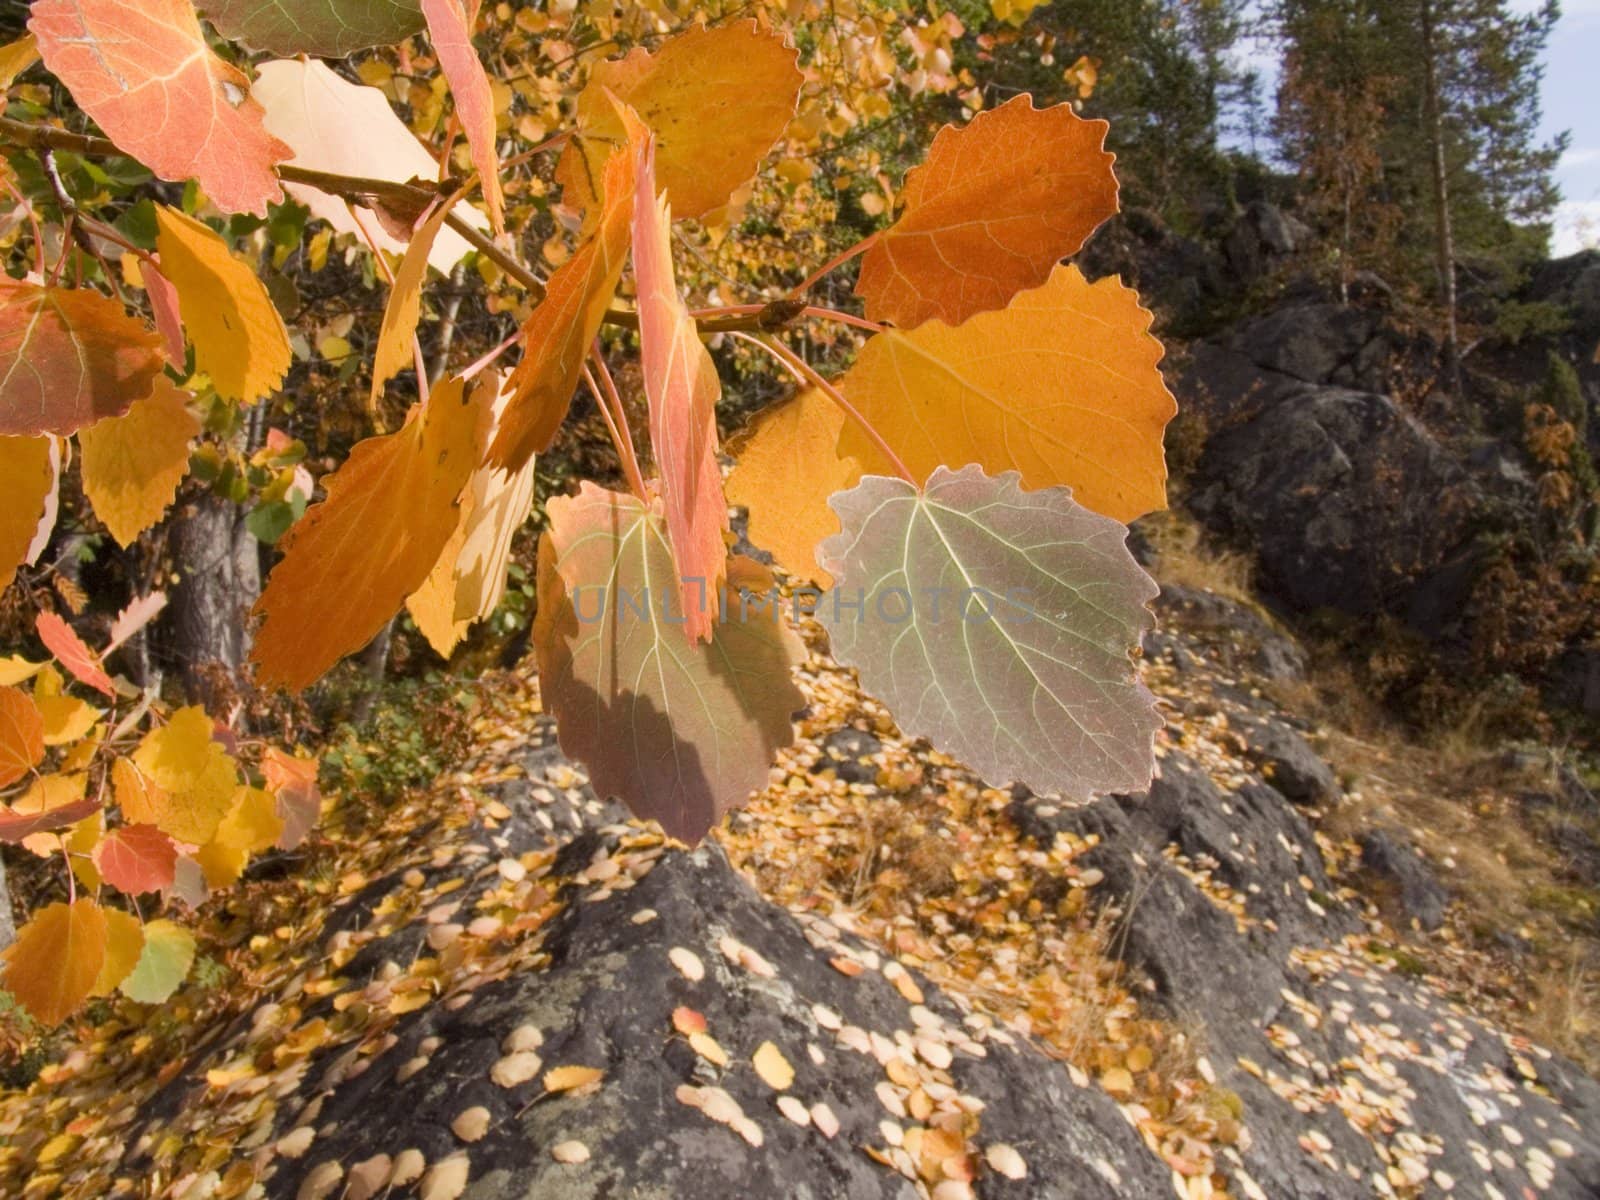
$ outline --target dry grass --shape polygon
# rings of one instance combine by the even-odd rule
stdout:
[[[1186,515],[1174,510],[1166,510],[1143,519],[1139,529],[1159,557],[1155,573],[1161,582],[1212,592],[1261,612],[1253,584],[1253,565],[1246,555],[1209,545],[1198,525]]]

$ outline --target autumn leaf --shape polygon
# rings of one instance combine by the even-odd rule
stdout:
[[[39,60],[37,41],[31,34],[26,34],[0,48],[0,91],[7,89],[24,72]],[[0,112],[5,108],[5,98],[0,95]]]
[[[308,510],[279,543],[284,553],[253,612],[265,618],[252,652],[261,684],[298,691],[313,682],[345,655],[364,647],[427,577],[457,522],[457,498],[479,460],[478,446],[488,407],[457,378],[435,387],[425,409],[415,410],[402,430],[358,443],[344,464],[324,482],[328,498]]]
[[[186,367],[186,345],[177,290],[153,261],[140,264],[139,271],[156,328],[161,337],[168,362],[182,373]],[[123,261],[140,262],[137,258],[130,256]]]
[[[156,211],[161,268],[177,290],[184,324],[195,347],[196,365],[209,376],[219,396],[249,403],[275,391],[293,359],[287,331],[260,278],[248,264],[234,257],[221,237],[204,224],[178,210],[159,204]]]
[[[120,546],[128,546],[162,517],[189,468],[189,444],[200,431],[200,423],[187,406],[189,395],[176,387],[165,375],[159,375],[150,396],[135,402],[123,416],[103,419],[78,431],[82,453],[81,472],[84,490],[96,514]]]
[[[108,655],[120,647],[152,621],[167,605],[167,595],[163,592],[155,591],[130,601],[113,621],[108,641],[103,654]]]
[[[418,0],[203,0],[199,7],[223,37],[254,49],[280,55],[308,54],[333,59],[343,58],[359,50],[398,43],[425,28]]]
[[[439,174],[439,163],[402,121],[381,90],[348,82],[320,61],[282,60],[261,63],[253,93],[265,109],[265,128],[292,149],[291,164],[306,169],[405,183],[415,178],[432,180]],[[303,184],[285,183],[286,192],[339,233],[357,234],[380,250],[399,255],[408,244],[394,236],[372,210]],[[468,243],[451,229],[440,230],[427,259],[434,268],[445,273],[470,250]],[[487,218],[463,201],[451,210],[461,219],[478,228],[488,228]],[[414,11],[420,24],[420,7]]]
[[[171,837],[154,825],[132,823],[121,825],[107,834],[94,849],[93,860],[106,882],[122,891],[133,894],[159,891],[172,886],[177,858],[177,849]]]
[[[545,1072],[542,1082],[544,1091],[548,1093],[557,1093],[574,1090],[597,1083],[604,1077],[605,1072],[601,1069],[592,1067],[568,1065],[555,1067]]]
[[[779,33],[763,29],[753,20],[740,20],[710,28],[696,28],[667,40],[653,53],[638,47],[623,58],[596,64],[577,103],[579,135],[568,143],[556,171],[567,204],[588,210],[596,204],[595,182],[603,176],[609,157],[628,136],[608,93],[633,110],[658,139],[657,184],[666,192],[678,219],[698,219],[726,204],[731,193],[754,175],[759,164],[793,118],[803,80],[795,52]]]
[[[885,702],[906,735],[926,737],[996,786],[1020,782],[1038,792],[1082,797],[1112,791],[1138,792],[1149,785],[1153,764],[1153,734],[1163,724],[1129,657],[1153,620],[1146,606],[1159,590],[1127,551],[1125,526],[1079,506],[1064,487],[1025,493],[1015,472],[992,478],[975,465],[953,472],[937,467],[922,492],[901,480],[872,475],[833,501],[843,529],[823,543],[818,557],[838,581],[832,595],[860,598],[860,606],[846,609],[824,597],[817,610],[837,660],[859,670],[863,688]]]
[[[107,922],[108,934],[105,956],[90,993],[93,996],[109,996],[135,967],[143,951],[144,931],[141,922],[131,914],[115,908],[104,908],[103,912]]]
[[[42,612],[37,615],[35,623],[37,632],[42,642],[60,664],[79,681],[109,696],[115,696],[115,690],[110,678],[105,672],[98,655],[91,651],[64,620],[54,613]]]
[[[180,841],[199,846],[210,840],[231,805],[237,782],[237,766],[213,737],[213,722],[201,706],[178,708],[165,726],[149,731],[131,757],[136,773],[122,767],[123,759],[113,766],[113,784],[125,821],[152,824]]]
[[[504,229],[504,199],[499,174],[494,99],[487,75],[473,45],[468,12],[461,0],[421,0],[421,7],[439,64],[454,98],[457,117],[466,135],[472,162],[480,177],[482,193],[494,231]],[[478,0],[470,0],[472,15],[478,12]]]
[[[89,289],[68,289],[0,278],[0,363],[6,364],[0,378],[0,436],[34,436],[49,432],[65,435],[95,421],[124,413],[134,401],[149,395],[155,376],[163,369],[159,336],[125,311],[120,303]]]
[[[727,450],[736,462],[727,479],[727,500],[748,509],[750,542],[772,553],[790,575],[815,581],[824,588],[831,586],[831,577],[816,564],[816,548],[823,539],[839,530],[839,522],[827,501],[833,493],[852,487],[864,473],[858,459],[838,454],[837,448],[846,417],[841,409],[819,389],[808,389],[798,396],[763,410],[749,428],[732,440]]]
[[[0,982],[31,1016],[47,1027],[56,1026],[79,1007],[90,994],[105,958],[108,929],[104,910],[91,899],[81,898],[70,904],[53,903],[38,911],[18,932],[16,941],[5,953],[5,970]]]
[[[890,329],[870,339],[841,383],[843,391],[919,479],[940,465],[954,469],[975,462],[992,474],[1017,469],[1028,488],[1070,485],[1077,503],[1124,522],[1165,505],[1164,429],[1177,407],[1158,370],[1163,347],[1148,331],[1152,318],[1135,293],[1111,277],[1090,285],[1075,267],[1058,267],[1044,287],[1018,295],[1004,311],[981,314],[954,328],[934,320],[908,332]],[[876,453],[867,437],[852,422],[843,429],[839,452],[861,458]]]
[[[125,996],[142,1003],[161,1003],[169,999],[187,976],[194,960],[196,947],[193,935],[186,929],[167,919],[157,919],[147,923],[144,928],[144,943],[138,962],[130,974],[121,982],[119,989]]]
[[[284,829],[284,820],[278,815],[276,799],[271,792],[256,787],[240,787],[235,794],[232,806],[217,828],[214,841],[252,854],[268,849],[277,843]]]
[[[520,470],[534,454],[547,451],[565,417],[580,379],[584,359],[598,331],[621,276],[631,233],[634,166],[648,132],[636,121],[630,121],[626,145],[605,163],[603,175],[604,205],[596,227],[569,260],[551,274],[544,297],[522,328],[523,356],[508,382],[513,396],[489,451],[489,463],[513,471]]]
[[[1058,261],[1077,252],[1095,229],[1118,210],[1118,185],[1112,170],[1113,156],[1102,148],[1109,124],[1102,120],[1083,120],[1065,103],[1038,110],[1026,92],[995,109],[979,114],[964,128],[945,126],[936,136],[923,163],[908,173],[903,190],[904,209],[896,223],[877,237],[864,256],[855,293],[865,299],[868,318],[910,329],[934,318],[956,326],[978,313],[1005,307],[1016,293],[1044,285]]]
[[[685,631],[692,642],[711,638],[717,598],[721,595],[727,552],[723,534],[730,527],[718,461],[715,410],[721,391],[716,369],[677,290],[671,256],[669,207],[654,192],[654,142],[647,140],[637,170],[633,218],[633,260],[637,284],[643,378],[648,402],[650,436],[681,595],[681,613],[686,619]]]
[[[41,788],[42,779],[12,808],[0,807],[0,842],[21,843],[40,833],[73,825],[99,810],[99,802],[84,798],[70,799],[58,805],[43,807],[33,798],[39,794],[48,795],[52,789]]]
[[[274,165],[288,156],[288,148],[264,131],[260,106],[249,95],[249,77],[210,51],[190,0],[33,0],[29,24],[47,68],[67,86],[78,106],[122,149],[164,179],[176,182],[196,179],[208,197],[224,210],[266,216],[266,204],[282,197]]]
[[[415,362],[413,346],[420,316],[421,295],[430,263],[430,256],[436,237],[452,207],[451,202],[440,202],[416,231],[396,272],[382,319],[373,361],[370,401],[375,406],[388,381]]]
[[[0,592],[8,587],[17,569],[27,558],[56,479],[51,460],[51,439],[47,437],[0,437]]]
[[[277,812],[283,823],[283,832],[279,835],[278,848],[292,851],[304,839],[320,813],[320,792],[318,786],[318,763],[314,760],[298,758],[270,746],[262,756],[261,769],[267,785],[276,795]]]
[[[736,594],[711,643],[689,643],[662,605],[675,609],[677,597],[658,590],[675,579],[666,525],[635,498],[606,491],[586,482],[575,497],[553,498],[547,505],[549,528],[540,546],[537,620],[535,630],[542,694],[557,720],[562,749],[587,766],[598,794],[619,797],[641,818],[659,820],[670,835],[692,842],[765,783],[772,754],[793,739],[791,716],[805,703],[789,672],[804,657],[797,636],[769,610],[758,608],[743,614]],[[761,591],[771,578],[750,581]]]
[[[0,688],[0,787],[6,787],[22,778],[42,760],[45,751],[43,719],[36,704],[25,692],[10,686]]]
[[[475,469],[462,495],[458,523],[423,586],[407,598],[406,606],[420,630],[439,655],[447,659],[472,623],[492,615],[504,592],[513,539],[530,514],[533,503],[537,460],[532,458],[514,474],[486,464]],[[491,439],[511,394],[500,390],[499,378],[492,373],[479,378],[485,395],[495,396]]]

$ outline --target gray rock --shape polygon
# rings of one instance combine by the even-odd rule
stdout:
[[[1369,830],[1360,839],[1363,867],[1386,880],[1397,889],[1399,902],[1406,915],[1424,930],[1431,931],[1441,927],[1451,896],[1428,865],[1408,843],[1382,830]]]
[[[879,738],[867,732],[852,728],[844,728],[830,733],[821,743],[821,754],[812,769],[815,773],[831,768],[839,778],[849,783],[873,783],[877,776],[877,766],[870,761],[871,757],[881,752],[883,744]]]
[[[1234,718],[1234,726],[1246,739],[1246,755],[1262,770],[1274,788],[1295,803],[1314,806],[1328,804],[1338,799],[1341,793],[1337,779],[1331,767],[1318,755],[1301,735],[1281,720],[1240,715]]]

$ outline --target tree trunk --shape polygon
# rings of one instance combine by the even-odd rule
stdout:
[[[175,510],[167,543],[178,578],[168,610],[169,645],[189,700],[211,706],[227,701],[240,682],[241,670],[249,649],[248,612],[261,590],[257,541],[246,531],[242,509],[206,489]]]
[[[1432,177],[1436,218],[1436,267],[1445,320],[1444,361],[1447,382],[1453,394],[1461,394],[1460,362],[1457,327],[1456,262],[1452,227],[1442,108],[1438,71],[1439,45],[1434,13],[1434,0],[1420,0],[1420,10],[1425,92],[1425,117],[1432,156]]]
[[[15,919],[6,879],[3,861],[0,861],[0,951],[10,946],[16,939]]]

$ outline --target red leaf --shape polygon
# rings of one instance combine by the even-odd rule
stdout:
[[[46,612],[36,617],[36,627],[41,640],[65,669],[81,682],[96,689],[109,696],[116,695],[111,680],[102,667],[98,656],[91,651],[64,620],[55,614]]]
[[[430,38],[455,101],[456,112],[467,138],[472,162],[481,177],[482,193],[495,231],[503,230],[503,196],[498,171],[499,161],[495,143],[495,112],[493,94],[485,71],[471,40],[470,19],[460,0],[420,0],[428,26]],[[472,18],[476,15],[477,5],[475,1],[472,6]]]
[[[65,435],[103,418],[122,415],[136,401],[148,395],[162,366],[158,336],[127,313],[119,303],[97,292],[0,279],[0,365],[0,435],[36,436],[47,432]]]
[[[282,198],[274,164],[290,157],[290,149],[264,131],[262,106],[248,95],[249,77],[210,52],[191,0],[34,0],[29,23],[46,66],[68,87],[73,97],[117,145],[165,179],[176,182],[197,179],[207,195],[223,210],[266,216],[266,203]]]
[[[186,362],[185,338],[181,317],[178,291],[168,277],[153,265],[146,263],[142,265],[143,280],[157,329],[163,340],[169,361],[181,372]]]
[[[716,369],[677,290],[670,250],[670,211],[656,196],[653,137],[638,159],[633,220],[633,259],[637,279],[643,376],[648,401],[651,444],[658,469],[673,557],[678,572],[685,629],[691,640],[710,640],[728,555],[722,533],[730,527],[718,461],[715,409],[721,391]]]
[[[158,891],[171,886],[174,880],[177,857],[176,845],[170,836],[151,824],[125,824],[111,831],[97,844],[91,855],[105,881],[123,891],[132,894]]]
[[[97,801],[90,799],[83,799],[40,812],[28,813],[18,813],[13,810],[0,808],[0,842],[17,843],[37,832],[66,827],[94,814],[101,807]]]

